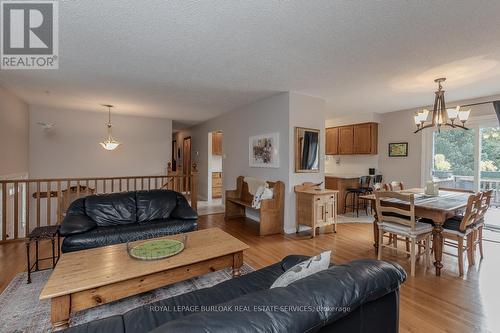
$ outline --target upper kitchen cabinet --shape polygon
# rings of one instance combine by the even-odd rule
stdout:
[[[339,135],[338,142],[339,148],[338,146],[338,151],[340,155],[349,155],[354,153],[354,131],[353,126],[341,126],[343,127],[339,127]]]
[[[222,137],[223,133],[221,132],[213,132],[212,135],[212,154],[215,155],[223,155],[222,142]]]
[[[338,149],[339,145],[338,144],[339,130],[338,126],[333,128],[327,128],[326,131],[326,145],[325,149],[326,155],[338,155],[339,153]]]
[[[369,154],[377,154],[378,140],[378,123],[363,123],[361,124],[356,124],[338,127],[326,128],[326,155],[346,155]]]
[[[363,124],[357,124],[353,125],[354,137],[354,154],[377,154],[378,140],[378,123],[365,123]]]

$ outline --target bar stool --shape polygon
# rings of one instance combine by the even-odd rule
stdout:
[[[359,217],[359,196],[367,194],[370,192],[370,188],[371,176],[363,176],[359,178],[359,188],[347,188],[346,191],[344,201],[344,214],[346,213],[347,207],[352,207],[354,213],[355,208],[356,210],[357,217]],[[347,200],[348,202],[349,195],[352,195],[352,205],[347,205]],[[366,213],[368,216],[368,207],[365,200],[365,205],[364,203]]]

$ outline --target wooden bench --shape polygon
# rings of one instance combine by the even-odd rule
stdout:
[[[273,199],[261,200],[261,206],[259,210],[260,214],[260,229],[259,233],[261,236],[274,234],[283,233],[284,217],[284,191],[285,187],[284,183],[280,181],[273,182],[267,181],[269,187],[273,189]],[[244,217],[246,216],[245,211],[246,208],[252,208],[253,195],[249,193],[247,184],[242,176],[237,177],[237,188],[234,190],[226,190],[225,203],[225,218],[227,219]]]

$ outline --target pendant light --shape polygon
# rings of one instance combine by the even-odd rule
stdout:
[[[114,106],[105,104],[101,106],[103,106],[108,108],[108,116],[107,131],[108,135],[105,141],[101,142],[100,145],[105,149],[109,151],[115,150],[117,147],[121,145],[121,143],[113,138],[112,134],[111,113],[111,108]]]
[[[436,127],[440,132],[441,126],[448,126],[454,128],[460,128],[466,130],[465,123],[468,119],[470,114],[471,109],[463,109],[459,106],[447,109],[446,107],[444,95],[445,92],[442,88],[442,84],[447,78],[439,78],[434,80],[438,85],[438,89],[435,93],[435,98],[434,107],[432,111],[425,109],[415,114],[414,118],[417,128],[416,133],[426,128]],[[432,118],[430,122],[427,122],[428,115],[432,112]],[[457,120],[461,123],[456,122]]]

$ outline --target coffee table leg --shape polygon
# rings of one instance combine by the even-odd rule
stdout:
[[[233,277],[238,277],[242,274],[241,273],[240,269],[243,264],[243,253],[241,250],[240,252],[234,253],[233,256]]]
[[[71,299],[70,295],[65,295],[57,297],[51,299],[51,320],[54,331],[56,329],[63,329],[68,327],[70,314],[71,310]]]

